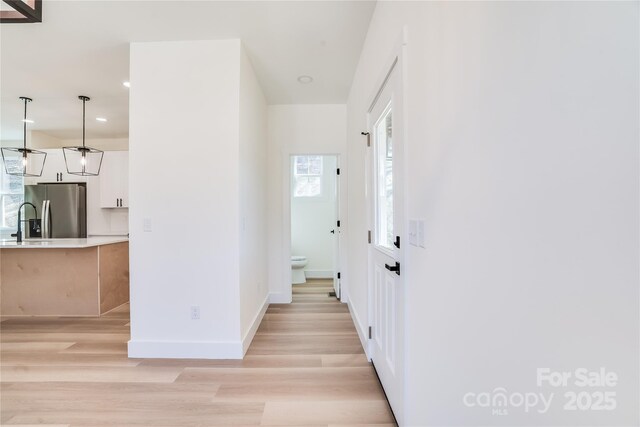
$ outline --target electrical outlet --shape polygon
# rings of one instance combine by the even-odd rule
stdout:
[[[198,306],[191,306],[190,311],[192,320],[200,320],[200,307]]]

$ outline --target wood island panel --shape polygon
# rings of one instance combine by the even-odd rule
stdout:
[[[99,267],[100,289],[100,314],[105,313],[129,301],[129,248],[128,243],[122,243],[99,246]]]
[[[128,242],[122,242],[82,248],[6,248],[0,249],[0,316],[98,316],[129,301],[129,275]]]
[[[98,246],[87,248],[61,249],[0,249],[0,275],[1,315],[6,316],[34,315],[41,316],[99,316],[98,273]]]

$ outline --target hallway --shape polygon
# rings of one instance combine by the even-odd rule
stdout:
[[[329,296],[331,285],[320,281],[311,281],[304,285],[294,286],[293,304],[271,304],[244,360],[127,359],[127,343],[129,336],[129,306],[125,305],[100,318],[8,318],[1,322],[1,425],[34,424],[73,426],[99,425],[128,426],[288,425],[338,426],[359,424],[393,426],[393,420],[374,372],[365,357],[346,305]]]

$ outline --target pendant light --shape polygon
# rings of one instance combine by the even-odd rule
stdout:
[[[77,97],[83,102],[83,117],[82,140],[82,146],[63,147],[63,152],[65,160],[67,171],[70,174],[82,176],[95,176],[99,175],[104,152],[100,150],[85,146],[85,124],[86,120],[85,107],[86,101],[91,100],[86,95]]]
[[[2,148],[1,151],[6,173],[10,175],[29,177],[41,177],[43,169],[47,153],[27,148],[27,125],[30,121],[27,120],[27,104],[33,100],[27,97],[19,97],[24,103],[23,135],[23,148],[13,147]]]

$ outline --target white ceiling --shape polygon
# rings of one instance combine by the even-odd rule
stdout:
[[[0,140],[21,140],[23,106],[18,96],[28,96],[35,100],[29,104],[29,118],[36,122],[28,127],[61,139],[81,138],[82,104],[77,95],[87,95],[93,99],[87,103],[87,138],[118,138],[128,136],[128,90],[121,84],[128,79],[129,42],[241,38],[245,46],[270,104],[316,104],[345,102],[375,3],[371,1],[263,1],[255,2],[233,1],[75,1],[43,0],[43,24],[0,24]],[[314,83],[303,85],[296,80],[301,74],[314,77]],[[98,123],[95,117],[107,117],[108,123]]]

